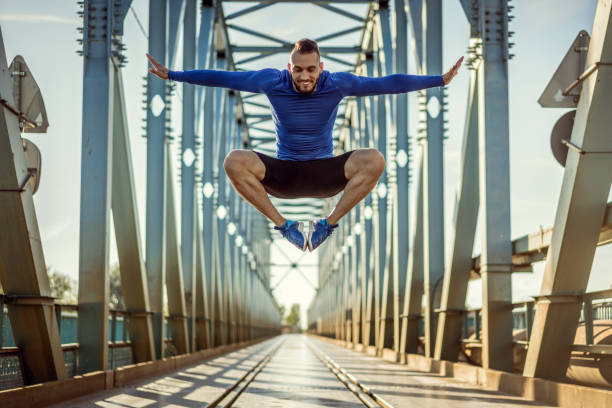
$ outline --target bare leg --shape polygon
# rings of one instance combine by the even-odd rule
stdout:
[[[346,162],[344,168],[346,178],[349,180],[344,190],[344,193],[332,212],[326,219],[331,225],[335,224],[370,192],[376,184],[385,167],[385,160],[383,155],[375,149],[359,149],[352,153]]]
[[[227,175],[236,191],[247,201],[277,226],[284,224],[286,220],[278,211],[271,202],[261,182],[265,175],[265,166],[256,153],[246,150],[232,150],[226,157],[224,161],[224,168]]]

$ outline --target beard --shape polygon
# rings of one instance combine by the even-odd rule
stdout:
[[[315,90],[317,86],[319,77],[318,79],[318,76],[312,87],[309,91],[302,91],[298,83],[292,78],[292,80],[294,87],[297,91],[299,93],[305,95],[312,94]]]

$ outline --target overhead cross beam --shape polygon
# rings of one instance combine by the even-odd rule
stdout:
[[[365,23],[366,19],[353,13],[344,10],[333,6],[328,3],[340,3],[338,2],[324,2],[315,2],[314,4],[322,8],[335,13],[354,20]]]
[[[276,1],[271,1],[269,2],[262,2],[253,6],[244,9],[233,13],[226,16],[225,19],[226,21],[237,18],[242,16],[262,9],[270,6],[278,2]]]
[[[234,30],[248,34],[252,36],[268,40],[279,43],[284,47],[292,47],[292,44],[286,41],[270,35],[266,34],[250,29],[236,25],[232,24],[227,24],[226,27]]]
[[[252,45],[232,45],[232,51],[236,53],[254,53],[258,52],[263,53],[276,53],[291,52],[293,45],[289,44],[284,46],[268,46],[260,45],[262,46]],[[337,47],[323,46],[319,48],[321,53],[350,54],[359,53],[362,49],[358,46]]]
[[[256,0],[260,3],[265,4],[288,3],[313,3],[318,4],[339,3],[343,3],[347,4],[348,3],[352,4],[365,3],[370,3],[372,0]],[[237,3],[244,2],[253,2],[254,0],[222,0],[225,2],[233,2]]]

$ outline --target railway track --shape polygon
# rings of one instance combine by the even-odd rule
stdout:
[[[227,408],[232,407],[235,402],[255,378],[265,367],[277,351],[281,348],[285,341],[284,338],[276,342],[265,355],[249,370],[214,400],[205,406],[208,408],[220,407]]]
[[[362,402],[367,408],[394,408],[391,404],[375,393],[372,390],[343,368],[310,341],[305,342],[308,347],[324,366],[328,368],[340,382]],[[266,366],[285,342],[287,338],[283,338],[272,345],[258,362],[239,378],[229,387],[224,390],[216,399],[205,406],[208,408],[220,407],[227,408],[232,407],[257,376]]]
[[[368,408],[394,408],[391,404],[375,393],[371,389],[361,382],[354,376],[341,367],[326,354],[309,341],[307,341],[308,346],[317,357],[337,378],[341,382]]]

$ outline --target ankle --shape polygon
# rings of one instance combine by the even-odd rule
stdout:
[[[322,219],[325,220],[329,225],[333,227],[337,225],[337,220],[336,222],[332,222],[329,217]]]

